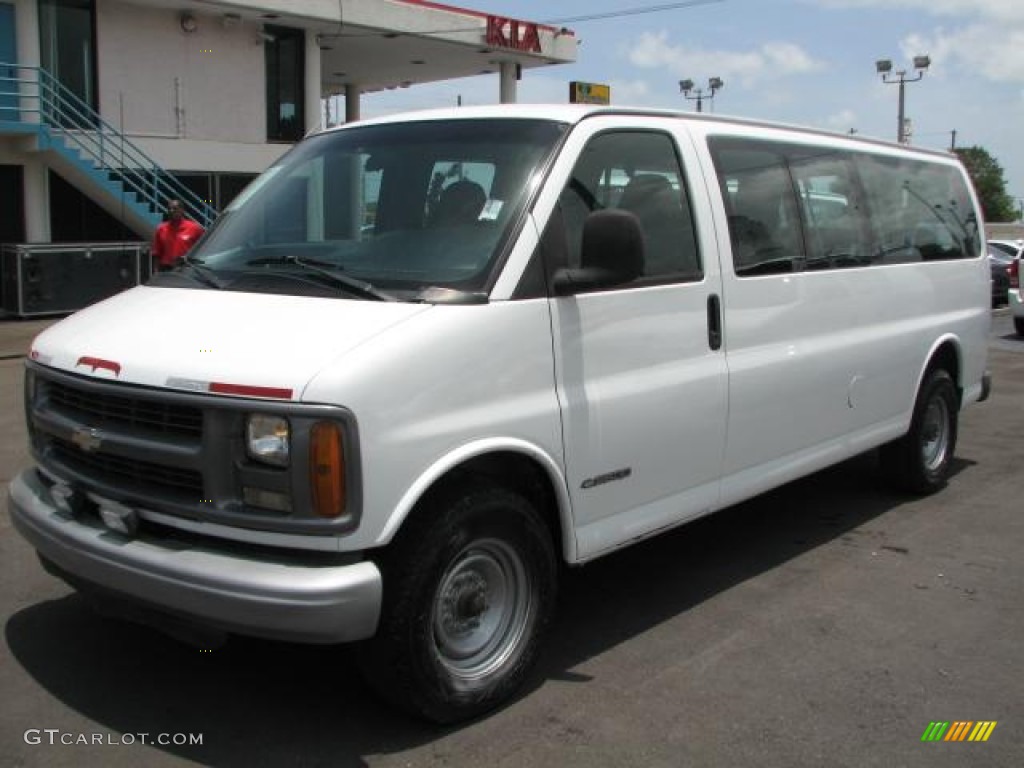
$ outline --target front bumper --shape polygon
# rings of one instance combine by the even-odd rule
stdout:
[[[382,595],[382,578],[377,566],[369,560],[339,564],[308,553],[277,557],[263,549],[260,553],[220,550],[147,534],[127,539],[91,517],[68,517],[59,511],[36,470],[30,469],[17,476],[9,486],[9,510],[15,527],[43,557],[67,574],[74,587],[84,585],[203,626],[246,635],[313,643],[349,642],[370,637],[376,632]]]

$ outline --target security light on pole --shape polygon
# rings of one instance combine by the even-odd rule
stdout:
[[[909,122],[905,117],[905,83],[920,81],[931,63],[930,57],[926,55],[916,55],[912,60],[914,68],[917,72],[916,77],[907,77],[907,69],[893,71],[892,61],[888,59],[880,59],[875,62],[876,70],[885,84],[898,84],[899,88],[898,107],[897,142],[903,144],[909,143],[909,132],[907,128]]]
[[[693,100],[697,102],[697,112],[703,112],[703,101],[712,101],[717,91],[724,87],[724,81],[718,76],[709,78],[707,92],[702,88],[695,88],[694,80],[688,79],[679,81],[679,88],[685,99],[689,100]],[[695,90],[695,95],[689,95]]]

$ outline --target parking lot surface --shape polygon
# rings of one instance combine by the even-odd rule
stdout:
[[[151,630],[97,617],[80,597],[41,570],[30,548],[0,514],[0,690],[4,691],[0,727],[0,766],[328,765],[333,766],[853,766],[1019,766],[1024,752],[1024,492],[1024,346],[1003,310],[994,315],[990,362],[996,386],[990,400],[963,413],[954,476],[945,491],[924,500],[896,495],[879,482],[871,453],[566,574],[557,619],[538,669],[520,698],[484,720],[448,729],[431,728],[379,704],[360,681],[351,650],[236,639],[212,653],[178,643]],[[47,323],[0,323],[0,479],[6,481],[28,463],[21,406],[21,359],[32,333]],[[922,742],[922,734],[934,722],[996,722],[986,742]]]

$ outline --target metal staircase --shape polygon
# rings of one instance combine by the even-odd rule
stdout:
[[[216,215],[215,210],[167,172],[84,102],[44,69],[0,62],[0,135],[21,134],[34,141],[33,149],[45,155],[47,164],[86,194],[105,210],[145,237],[149,237],[159,222],[168,199],[179,199],[192,219],[207,227]]]

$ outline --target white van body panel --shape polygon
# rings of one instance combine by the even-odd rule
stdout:
[[[341,541],[345,550],[365,549],[386,543],[404,520],[421,487],[475,452],[472,446],[489,445],[529,455],[541,455],[548,474],[560,473],[563,462],[559,409],[553,386],[549,311],[545,299],[466,306],[433,306],[400,333],[380,336],[374,343],[357,348],[313,378],[303,394],[307,402],[339,402],[356,414],[359,424],[363,495],[363,523]]]
[[[389,329],[429,310],[429,306],[405,303],[344,301],[311,297],[161,288],[140,286],[94,305],[43,331],[32,344],[32,358],[55,368],[74,373],[153,387],[205,392],[210,381],[283,389],[292,391],[291,399],[302,400],[302,391],[311,378],[332,361]],[[96,358],[118,365],[118,371],[81,362],[82,357]]]
[[[729,373],[729,413],[723,474],[723,502],[732,503],[905,433],[909,424],[916,395],[928,361],[943,340],[951,340],[962,354],[962,381],[972,383],[966,403],[977,399],[985,363],[989,326],[987,264],[981,259],[867,267],[773,275],[738,277],[734,269],[726,212],[721,195],[714,190],[711,199],[723,267],[724,321]],[[793,131],[728,124],[693,123],[691,127],[703,174],[713,180],[716,172],[706,143],[709,135],[775,140],[808,146],[821,146],[823,153],[837,147],[863,149],[839,137],[825,138]]]
[[[707,317],[709,296],[720,292],[720,275],[713,232],[704,195],[695,194],[693,206],[704,273],[701,281],[581,294],[551,300],[553,344],[559,402],[562,413],[569,495],[573,500],[580,558],[584,560],[716,508],[727,404],[726,363],[723,351],[708,349]],[[570,135],[535,209],[538,222],[547,220],[583,148],[597,134],[623,128],[620,119],[602,117],[587,120]],[[631,120],[628,128],[670,134],[686,168],[694,166],[693,149],[680,126],[653,119]]]
[[[380,536],[377,544],[382,546],[392,539],[406,519],[429,490],[442,480],[445,475],[477,458],[503,454],[514,454],[531,459],[543,469],[555,492],[560,526],[563,533],[561,544],[562,555],[567,562],[577,562],[578,552],[574,521],[571,514],[571,500],[568,494],[563,468],[556,458],[538,446],[520,439],[505,437],[478,440],[447,453],[414,480],[396,506]]]

